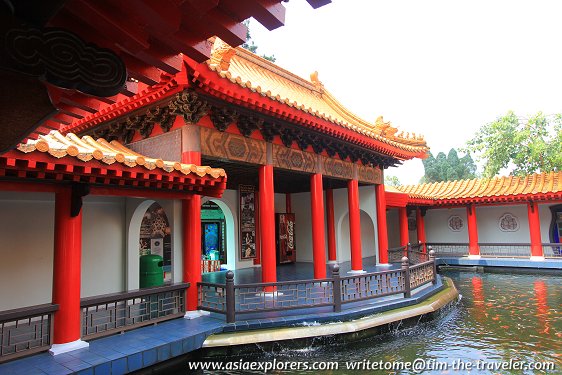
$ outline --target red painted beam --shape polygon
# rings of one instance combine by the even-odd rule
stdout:
[[[326,5],[331,3],[331,0],[307,0],[308,3],[315,9]]]
[[[209,12],[202,18],[198,16],[192,6],[188,3],[184,3],[182,6],[183,21],[181,25],[202,35],[216,35],[227,43],[232,46],[237,46],[242,44],[246,41],[247,27],[239,22],[241,20],[235,19],[218,9],[214,9]]]
[[[238,19],[243,20],[252,17],[254,18],[270,31],[284,25],[285,21],[285,14],[286,10],[283,4],[278,0],[225,0],[220,3],[220,7],[228,13],[234,14]]]
[[[83,20],[86,24],[94,25],[98,33],[120,45],[125,50],[133,54],[150,47],[149,38],[149,34],[138,25],[131,20],[131,18],[109,3],[98,1],[76,0],[65,3],[65,8],[69,10],[73,15]]]

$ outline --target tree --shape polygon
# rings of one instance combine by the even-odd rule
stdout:
[[[466,150],[474,153],[479,161],[483,161],[484,167],[484,177],[492,177],[498,174],[500,170],[506,168],[516,175],[525,175],[540,172],[558,171],[562,169],[562,115],[556,115],[549,118],[540,112],[528,119],[519,118],[510,110],[506,115],[498,118],[494,121],[481,127],[472,139],[467,142]]]
[[[470,154],[468,153],[462,157],[460,159],[457,151],[453,147],[446,156],[444,152],[439,152],[435,158],[430,151],[429,157],[422,161],[425,170],[425,174],[420,182],[425,183],[456,180],[476,178],[476,166]]]
[[[388,186],[395,186],[393,187],[399,186],[402,184],[397,176],[392,176],[386,175],[384,179],[384,184]]]
[[[258,47],[252,39],[251,37],[249,25],[249,19],[243,22],[243,23],[247,28],[246,38],[246,42],[242,45],[243,48],[248,50],[253,53],[257,54],[257,51]],[[276,59],[274,55],[262,55],[261,57],[274,63]]]

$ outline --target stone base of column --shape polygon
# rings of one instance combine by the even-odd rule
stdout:
[[[195,310],[191,311],[187,311],[184,316],[184,318],[190,320],[210,315],[210,312],[202,310]]]
[[[260,264],[255,264],[253,265],[252,266],[252,267],[256,268],[260,268],[263,266]]]
[[[391,266],[391,264],[387,263],[380,263],[376,265],[378,266],[387,267]]]
[[[363,274],[367,272],[364,270],[351,270],[346,273],[351,274]]]
[[[329,264],[337,264],[338,263],[337,260],[330,260],[326,263]]]
[[[468,259],[471,259],[476,260],[481,259],[481,255],[468,255]]]
[[[53,344],[50,349],[49,353],[54,356],[65,353],[73,351],[80,349],[88,348],[89,347],[89,343],[81,340],[80,339],[75,341],[61,344]]]
[[[545,261],[545,257],[543,256],[532,256],[528,259],[531,261]]]

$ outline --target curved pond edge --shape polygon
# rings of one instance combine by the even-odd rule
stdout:
[[[459,293],[451,279],[444,276],[443,281],[443,289],[420,302],[412,305],[382,312],[360,318],[355,320],[334,322],[323,324],[318,323],[306,326],[280,327],[237,332],[214,334],[208,337],[203,344],[202,348],[216,348],[267,343],[274,343],[291,340],[305,340],[315,338],[341,336],[359,338],[365,335],[357,333],[370,333],[374,331],[381,333],[393,325],[406,325],[412,322],[417,323],[423,317],[432,317],[440,310],[458,301]]]

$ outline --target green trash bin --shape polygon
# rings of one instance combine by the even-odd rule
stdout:
[[[160,286],[164,285],[163,258],[159,255],[151,254],[140,256],[140,288],[144,288]]]

